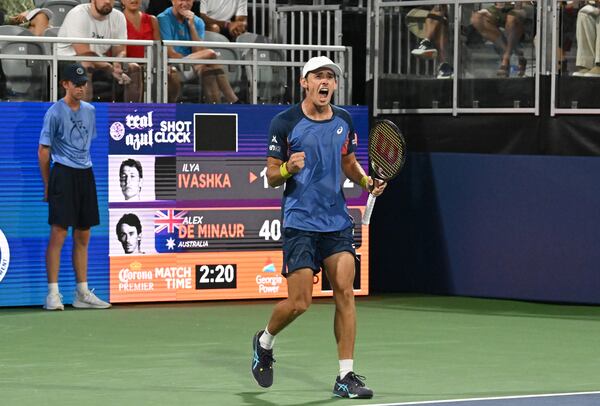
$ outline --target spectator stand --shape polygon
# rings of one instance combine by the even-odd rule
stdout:
[[[256,77],[257,85],[258,103],[272,103],[274,104],[289,103],[292,99],[288,82],[286,68],[279,66],[258,66]],[[281,50],[268,50],[262,49],[255,54],[259,61],[285,61],[285,52]],[[271,43],[270,39],[262,35],[246,32],[237,37],[236,42],[241,43]],[[252,60],[254,53],[251,49],[245,49],[240,52],[239,58],[243,60]],[[251,66],[246,66],[244,72],[246,78],[253,78]]]
[[[60,61],[75,61],[79,62],[88,61],[119,62],[133,62],[146,65],[152,68],[155,66],[155,60],[153,48],[154,42],[145,40],[129,40],[95,39],[19,36],[12,35],[6,36],[1,35],[0,42],[7,44],[16,43],[21,43],[26,44],[28,48],[34,45],[38,45],[41,50],[47,48],[42,44],[47,44],[51,46],[51,53],[42,52],[38,54],[32,53],[16,53],[12,50],[11,53],[0,52],[0,61],[9,60],[23,60],[30,64],[34,61],[44,62],[49,65],[50,89],[49,88],[50,101],[56,101],[58,98],[58,65]],[[67,56],[59,56],[57,53],[57,44],[66,42],[71,43],[104,44],[119,45],[123,44],[146,46],[146,57],[142,58],[115,57]],[[152,102],[151,98],[153,86],[152,75],[146,74],[145,102]],[[32,97],[36,95],[29,95],[26,100],[45,101],[49,101],[45,98]],[[32,82],[42,82],[44,77],[35,76],[30,78]]]
[[[390,1],[375,0],[371,3],[373,16],[366,31],[370,33],[367,53],[368,79],[372,79],[373,91],[373,114],[440,113],[514,113],[539,114],[540,107],[539,98],[540,90],[539,49],[534,49],[532,39],[541,37],[540,18],[542,3],[536,2],[536,19],[529,26],[530,32],[524,37],[529,43],[519,45],[527,49],[528,67],[526,77],[517,77],[513,70],[509,78],[494,77],[500,61],[500,56],[491,43],[485,45],[478,32],[473,33],[480,41],[475,46],[470,40],[469,31],[473,32],[469,19],[472,10],[490,4],[471,0],[450,1],[446,0],[435,1],[429,0]],[[448,60],[455,71],[449,80],[437,79],[433,75],[436,63],[411,55],[411,51],[417,47],[419,38],[410,32],[408,13],[417,6],[427,9],[436,5],[446,5],[448,9],[448,53],[453,56]],[[510,64],[516,64],[516,56],[513,52]],[[521,4],[529,4],[529,1],[516,1]]]
[[[44,45],[35,40],[37,38],[26,29],[20,26],[0,26],[0,64],[2,75],[2,98],[10,101],[43,100],[48,98],[49,64]]]
[[[251,66],[250,88],[251,104],[259,103],[258,86],[259,67],[264,66],[287,67],[291,72],[291,77],[299,78],[301,69],[304,64],[304,61],[279,61],[259,60],[259,50],[297,52],[301,51],[326,54],[330,54],[344,69],[346,75],[338,80],[337,104],[352,104],[351,89],[348,85],[348,77],[351,77],[351,49],[347,47],[337,46],[295,45],[286,44],[222,42],[194,41],[162,41],[164,46],[193,46],[230,49],[239,52],[249,49],[252,55],[251,60],[238,60],[236,56],[231,59],[220,59],[218,63],[222,65]],[[162,74],[162,101],[166,103],[168,94],[168,64],[212,64],[215,60],[209,59],[196,59],[192,60],[184,58],[168,58],[167,52],[163,52],[160,70]],[[299,83],[297,83],[297,97],[289,101],[293,102],[300,101],[301,92]]]
[[[77,6],[83,2],[75,0],[46,0],[38,7],[43,8],[48,8],[53,12],[53,16],[50,20],[50,25],[56,27],[60,27],[64,20],[67,13],[73,8]]]

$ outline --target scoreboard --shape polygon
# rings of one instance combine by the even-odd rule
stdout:
[[[170,105],[121,105],[120,109],[110,109],[107,124],[108,142],[109,279],[111,302],[165,301],[266,298],[286,297],[287,291],[285,279],[281,275],[282,256],[281,247],[282,227],[280,207],[283,187],[270,188],[266,179],[266,154],[268,130],[271,119],[288,106]],[[359,223],[367,196],[360,187],[345,179],[342,185],[355,224],[354,232],[357,253],[355,287],[356,295],[368,295],[368,228]],[[368,118],[367,109],[363,107],[349,107],[358,135],[367,134]],[[323,272],[314,277],[314,296],[331,296],[331,288]],[[367,168],[366,142],[359,142],[357,156],[363,167]]]

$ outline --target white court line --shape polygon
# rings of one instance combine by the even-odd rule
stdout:
[[[540,394],[527,395],[515,396],[493,397],[472,398],[426,401],[422,401],[398,403],[371,404],[357,405],[358,406],[393,406],[416,405],[423,405],[441,403],[466,402],[477,401],[503,400],[516,399],[538,398],[568,396],[587,395],[600,394],[600,391],[589,391],[587,392],[572,392],[562,393]]]

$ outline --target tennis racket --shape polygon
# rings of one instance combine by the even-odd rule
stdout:
[[[376,123],[369,133],[369,144],[368,148],[370,164],[370,169],[371,177],[380,181],[387,182],[397,176],[400,172],[404,164],[406,156],[406,143],[398,127],[392,122],[388,120],[381,120]],[[362,223],[366,225],[370,224],[370,218],[377,198],[370,193],[368,199],[362,219]]]

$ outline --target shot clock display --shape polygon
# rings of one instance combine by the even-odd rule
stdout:
[[[110,110],[108,122],[109,144],[108,175],[109,185],[110,279],[110,297],[113,302],[237,299],[285,297],[287,291],[284,278],[280,274],[282,262],[281,243],[281,198],[284,187],[270,188],[266,179],[266,160],[268,131],[271,119],[285,106],[153,105],[121,105],[120,109]],[[355,222],[354,232],[357,251],[362,259],[357,262],[356,295],[368,294],[368,229],[360,224],[361,212],[367,196],[360,187],[343,178],[341,184]],[[367,134],[368,114],[364,107],[349,107],[358,134]],[[330,296],[331,292],[320,274],[315,279],[314,296]],[[357,159],[367,168],[366,144],[358,143]]]

